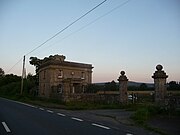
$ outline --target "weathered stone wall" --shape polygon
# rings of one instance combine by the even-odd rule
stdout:
[[[114,103],[119,103],[120,99],[119,101],[120,97],[119,99],[119,94],[99,94],[93,93],[95,94],[86,93],[82,93],[84,94],[70,94],[66,95],[58,94],[59,95],[55,94],[51,94],[51,98],[53,98],[61,100],[67,102],[84,102],[99,103],[111,104]]]

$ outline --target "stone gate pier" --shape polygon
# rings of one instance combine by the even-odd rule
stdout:
[[[154,79],[155,91],[155,103],[159,104],[163,104],[165,101],[165,97],[167,93],[167,89],[166,80],[168,78],[168,74],[167,76],[166,74],[163,70],[162,71],[163,67],[162,65],[158,65],[156,66],[157,72],[156,70],[152,77]]]
[[[128,102],[127,86],[128,80],[126,76],[124,71],[121,71],[120,74],[121,74],[117,80],[119,81],[119,85],[120,99],[120,103],[125,104]]]

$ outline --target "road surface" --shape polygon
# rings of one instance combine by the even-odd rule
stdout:
[[[114,129],[102,123],[99,123],[91,121],[87,121],[79,117],[73,116],[75,115],[71,116],[57,110],[48,109],[18,102],[1,98],[0,99],[0,135],[134,135],[137,133],[132,133],[123,129],[123,127],[119,127],[119,129]]]

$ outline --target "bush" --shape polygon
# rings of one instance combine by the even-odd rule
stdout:
[[[10,74],[8,74],[4,76],[0,76],[0,87],[11,83],[14,82],[19,82],[21,79],[21,77],[16,75]]]
[[[133,121],[134,119],[136,123],[137,122],[139,124],[144,124],[148,119],[150,115],[149,110],[146,108],[141,108],[137,110],[133,116],[132,115]]]
[[[0,95],[7,96],[16,96],[17,93],[20,93],[20,86],[21,86],[20,82],[15,82],[8,84],[1,87],[0,88]]]
[[[166,110],[165,109],[158,106],[157,106],[150,104],[148,105],[142,106],[137,108],[136,112],[134,114],[131,118],[138,124],[142,125],[146,123],[146,121],[150,119],[151,117],[161,114],[166,114]]]
[[[18,96],[19,94],[20,96],[21,86],[21,81],[17,81],[19,82],[12,82],[7,84],[0,87],[0,96],[2,96],[12,98],[17,98]],[[34,96],[34,92],[32,92],[36,90],[35,87],[36,89],[35,81],[25,79],[24,81],[23,94],[25,96]]]

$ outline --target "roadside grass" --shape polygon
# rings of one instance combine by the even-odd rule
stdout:
[[[152,104],[146,104],[148,103],[141,105],[141,107],[137,107],[137,109],[133,115],[132,114],[131,118],[135,123],[135,124],[144,128],[148,130],[153,131],[162,135],[167,135],[167,133],[163,130],[159,128],[153,127],[152,126],[148,124],[148,121],[156,117],[170,118],[171,117],[179,117],[180,115],[180,110],[173,110],[173,112],[170,108],[162,107]]]

